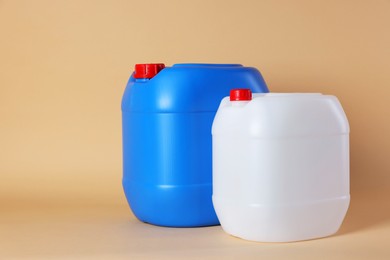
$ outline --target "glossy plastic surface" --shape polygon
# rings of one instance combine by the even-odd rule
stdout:
[[[122,102],[123,136],[123,185],[126,196],[132,210],[136,217],[142,221],[163,226],[188,227],[214,225],[219,223],[212,204],[212,187],[211,128],[213,120],[221,99],[233,88],[251,86],[252,92],[268,92],[265,82],[258,70],[236,64],[177,64],[171,67],[166,67],[151,79],[135,79],[131,77],[127,85]]]

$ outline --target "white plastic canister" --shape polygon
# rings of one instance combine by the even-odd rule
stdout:
[[[213,204],[223,229],[229,234],[248,240],[270,242],[284,242],[311,239],[332,235],[338,230],[345,216],[350,202],[349,187],[349,125],[345,114],[337,98],[329,95],[302,93],[280,93],[254,94],[252,99],[250,90],[244,89],[231,90],[231,97],[225,97],[222,101],[215,117],[212,128],[213,140]]]

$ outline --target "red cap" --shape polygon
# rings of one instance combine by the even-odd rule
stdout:
[[[156,75],[163,69],[165,68],[165,65],[162,63],[154,63],[152,64],[137,64],[135,65],[135,69],[134,78],[138,79],[145,78],[152,78]]]
[[[250,89],[232,89],[230,92],[230,101],[250,101],[252,98],[252,93]]]

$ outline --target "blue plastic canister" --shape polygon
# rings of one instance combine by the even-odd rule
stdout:
[[[123,188],[132,211],[139,220],[156,225],[178,227],[189,227],[215,225],[219,224],[212,202],[212,145],[211,126],[220,101],[230,90],[239,86],[251,88],[252,92],[268,92],[267,87],[260,73],[257,69],[236,64],[176,64],[171,67],[166,67],[162,64],[137,64],[135,71],[130,78],[123,96],[122,105],[123,139]]]

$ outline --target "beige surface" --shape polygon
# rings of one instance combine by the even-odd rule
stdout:
[[[389,259],[390,253],[389,242],[390,214],[380,192],[356,194],[344,224],[339,232],[335,235],[327,238],[293,243],[262,243],[248,242],[225,234],[220,226],[186,229],[158,227],[141,223],[132,217],[128,208],[121,199],[115,203],[95,202],[79,202],[75,201],[61,202],[56,201],[46,202],[30,200],[24,200],[23,207],[19,204],[6,207],[0,216],[1,237],[0,242],[0,259],[7,259],[11,257],[42,259],[55,259],[59,258],[70,259],[127,259],[166,258],[185,259],[192,258],[201,259],[208,258],[231,259],[367,259]]]
[[[390,173],[390,119],[390,0],[363,1],[151,1],[22,1],[0,0],[0,258],[102,258],[157,257],[244,256],[249,258],[342,259],[349,255],[353,259],[390,259]],[[178,62],[213,62],[238,63],[259,67],[272,91],[319,92],[338,96],[344,107],[351,124],[351,208],[339,234],[329,238],[290,244],[267,244],[247,242],[225,235],[219,227],[192,229],[170,229],[141,224],[133,218],[126,204],[121,187],[121,137],[120,102],[122,93],[133,66],[136,62],[164,62],[169,65]]]

